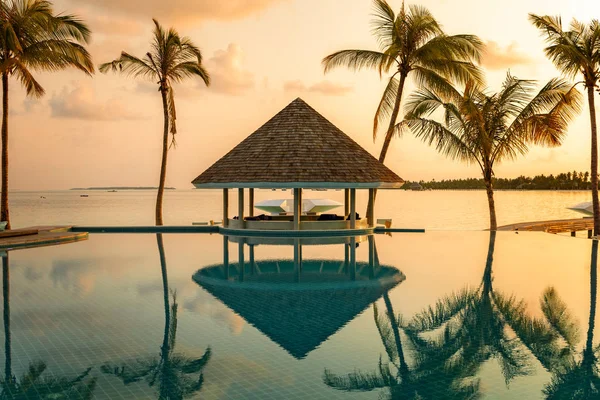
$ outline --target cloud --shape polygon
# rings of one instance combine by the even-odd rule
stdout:
[[[160,0],[94,0],[90,6],[96,9],[109,10],[113,13],[124,13],[130,15],[150,18],[156,16],[169,20],[176,19],[180,21],[217,20],[231,20],[240,19],[264,10],[274,4],[281,2],[283,0],[179,0],[175,2]],[[67,0],[71,7],[81,7],[81,0]]]
[[[344,85],[336,83],[326,80],[319,82],[307,87],[301,80],[296,80],[292,81],[288,81],[284,83],[284,91],[289,92],[309,92],[332,96],[338,96],[346,94],[353,91],[353,87],[349,85]]]
[[[487,68],[494,70],[506,69],[518,65],[526,65],[535,61],[532,57],[518,49],[518,45],[515,41],[505,47],[501,47],[497,42],[492,41],[488,41],[485,50],[482,61],[482,65]]]
[[[53,95],[49,102],[52,117],[89,120],[115,120],[138,119],[143,116],[127,111],[126,104],[119,99],[113,98],[106,101],[99,100],[91,84],[75,83],[75,88],[64,87],[60,93]]]
[[[217,50],[212,57],[206,61],[206,67],[211,77],[211,84],[209,88],[211,91],[231,95],[236,95],[255,87],[255,79],[254,75],[243,67],[244,55],[242,50],[238,44],[230,43],[226,50]]]

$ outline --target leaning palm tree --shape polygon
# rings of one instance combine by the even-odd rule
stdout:
[[[344,66],[356,71],[366,68],[376,69],[380,74],[392,72],[374,116],[373,137],[375,141],[379,125],[389,118],[387,130],[379,158],[379,162],[384,162],[394,133],[406,80],[411,75],[418,84],[441,90],[448,85],[448,80],[463,83],[472,79],[478,82],[483,80],[481,72],[474,63],[480,61],[483,45],[477,36],[464,34],[448,36],[430,12],[420,5],[410,5],[407,11],[403,2],[400,12],[396,15],[386,0],[374,0],[374,11],[371,30],[379,45],[379,50],[365,50],[355,49],[338,51],[327,56],[322,61],[325,73],[337,67]]]
[[[186,78],[199,77],[207,87],[210,83],[210,78],[202,63],[202,55],[200,50],[188,37],[181,37],[175,29],[171,28],[167,31],[154,19],[154,36],[151,50],[140,59],[123,51],[118,59],[101,65],[98,69],[104,73],[109,71],[120,72],[133,77],[138,77],[147,79],[158,84],[158,90],[161,94],[163,109],[163,131],[162,158],[158,192],[157,195],[155,217],[156,225],[163,225],[162,206],[166,175],[167,157],[169,146],[169,133],[171,133],[171,145],[176,145],[175,136],[177,132],[175,100],[173,84],[181,82]]]
[[[451,158],[479,165],[486,187],[490,218],[490,230],[497,230],[497,224],[492,182],[495,165],[503,161],[513,159],[526,153],[530,144],[557,146],[561,144],[569,123],[580,110],[581,104],[581,96],[574,86],[561,79],[552,79],[535,94],[535,81],[521,80],[508,74],[500,91],[496,93],[489,93],[475,82],[469,81],[462,93],[457,90],[420,89],[409,97],[407,105],[407,114],[398,127],[409,127],[416,136],[431,145],[435,146],[438,151]],[[439,120],[431,119],[431,114],[440,110],[444,113]]]
[[[33,71],[57,71],[70,67],[74,67],[89,75],[94,71],[90,55],[83,46],[90,38],[90,32],[86,25],[73,15],[55,15],[50,1],[40,0],[8,0],[0,2],[0,74],[2,75],[3,107],[1,135],[2,139],[2,175],[0,209],[0,221],[7,221],[7,229],[10,229],[10,221],[8,197],[8,149],[9,77],[16,77],[25,89],[28,96],[39,97],[44,96],[44,89],[32,74]]]
[[[159,400],[180,400],[191,396],[199,392],[202,388],[204,380],[202,371],[210,359],[212,353],[210,346],[200,358],[192,358],[175,353],[177,326],[177,312],[178,306],[175,293],[172,293],[173,303],[170,305],[166,258],[163,241],[162,234],[156,234],[161,266],[165,319],[164,334],[159,357],[153,357],[137,360],[131,365],[122,365],[104,364],[101,368],[103,373],[116,376],[126,385],[141,381],[145,379],[150,387],[157,387]]]
[[[594,224],[594,235],[600,235],[600,206],[598,194],[598,157],[597,126],[595,106],[594,91],[599,89],[600,79],[600,22],[594,18],[588,25],[574,19],[571,23],[570,30],[563,30],[561,17],[541,16],[530,14],[530,21],[543,33],[549,46],[544,49],[547,56],[563,74],[572,79],[579,75],[583,77],[583,83],[587,93],[591,126],[591,178]]]

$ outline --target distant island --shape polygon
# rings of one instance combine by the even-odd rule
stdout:
[[[156,190],[159,188],[157,187],[89,187],[87,188],[72,188],[68,190],[72,190],[77,191],[88,190]],[[165,190],[175,190],[175,188],[173,187],[165,187]]]
[[[499,190],[591,190],[590,176],[588,172],[580,172],[574,171],[555,175],[539,175],[532,177],[520,176],[516,178],[493,178],[492,182],[494,189]],[[402,188],[409,190],[485,190],[485,185],[483,179],[471,178],[465,179],[454,179],[437,181],[435,180],[414,182],[416,181],[406,181]]]

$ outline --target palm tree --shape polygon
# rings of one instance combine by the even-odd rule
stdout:
[[[90,55],[83,46],[90,38],[90,32],[86,25],[75,16],[69,15],[54,15],[51,1],[39,0],[8,0],[0,2],[0,74],[2,75],[3,109],[1,134],[2,140],[2,175],[0,209],[0,220],[8,222],[6,229],[10,229],[10,222],[8,196],[8,147],[9,79],[12,76],[16,77],[24,87],[28,96],[43,97],[44,89],[31,73],[35,71],[58,71],[72,66],[91,76],[94,70]]]
[[[27,371],[17,380],[12,371],[12,350],[10,320],[10,279],[9,256],[6,252],[2,255],[3,289],[3,310],[5,345],[5,366],[4,377],[0,378],[0,399],[12,400],[21,399],[37,399],[41,400],[77,398],[83,400],[91,400],[96,384],[96,378],[87,379],[92,367],[88,368],[75,378],[69,378],[53,376],[43,376],[47,368],[46,363],[39,361],[30,363]]]
[[[389,118],[389,123],[379,158],[379,162],[384,162],[394,133],[406,80],[410,73],[418,84],[442,90],[448,85],[448,80],[464,83],[472,79],[478,82],[483,80],[481,72],[473,63],[480,60],[483,44],[477,36],[464,34],[449,36],[444,33],[440,25],[426,8],[419,5],[410,5],[406,11],[404,0],[397,16],[386,0],[374,0],[374,11],[372,23],[372,32],[378,42],[379,50],[363,50],[355,49],[338,51],[327,56],[322,61],[325,73],[337,67],[344,66],[356,71],[366,68],[376,69],[380,74],[392,72],[375,114],[373,126],[373,137],[375,141],[379,124]]]
[[[416,136],[431,145],[435,145],[437,150],[450,158],[477,164],[481,170],[486,187],[490,217],[490,229],[495,230],[497,225],[492,183],[495,164],[526,153],[530,144],[557,146],[561,144],[569,123],[580,109],[581,96],[574,86],[560,79],[552,79],[535,95],[535,82],[516,78],[508,74],[500,91],[496,93],[488,93],[475,82],[468,82],[462,94],[457,90],[420,89],[410,96],[407,105],[407,114],[404,120],[398,125],[401,130],[403,126],[409,127]],[[434,111],[442,109],[443,113],[441,120],[428,119]]]
[[[600,22],[594,19],[587,25],[573,19],[570,26],[570,30],[563,30],[561,17],[541,16],[530,13],[529,17],[533,25],[539,29],[545,37],[549,46],[544,49],[547,56],[563,74],[570,78],[574,78],[580,74],[583,78],[583,83],[587,93],[591,126],[591,179],[595,235],[600,235],[600,206],[598,194],[598,159],[597,126],[594,93],[599,87],[600,79]]]
[[[202,63],[202,55],[200,49],[194,45],[188,37],[181,37],[175,29],[171,28],[166,32],[156,19],[152,19],[155,25],[152,49],[140,59],[123,51],[118,59],[101,65],[98,69],[104,73],[109,71],[120,72],[133,77],[141,77],[157,83],[162,98],[163,110],[163,136],[162,157],[160,177],[156,203],[155,220],[157,225],[163,225],[162,210],[162,204],[165,185],[167,161],[167,155],[169,147],[169,132],[172,136],[171,145],[176,145],[175,136],[177,132],[175,100],[173,84],[181,82],[186,78],[199,77],[207,87],[210,83],[210,78]]]
[[[158,383],[158,399],[163,400],[180,400],[200,391],[203,384],[203,376],[202,371],[210,359],[212,353],[210,346],[200,358],[190,358],[174,352],[176,343],[177,321],[177,312],[178,306],[175,293],[172,293],[173,305],[169,301],[169,293],[166,258],[163,243],[162,234],[156,234],[160,258],[163,287],[165,322],[163,340],[159,358],[153,357],[143,360],[137,360],[134,366],[126,365],[119,366],[106,364],[101,367],[102,372],[118,377],[126,385],[137,382],[145,378],[149,386],[153,387]],[[192,378],[190,374],[199,374],[198,378]]]

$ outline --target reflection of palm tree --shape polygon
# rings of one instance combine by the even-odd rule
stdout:
[[[12,373],[12,356],[10,322],[10,282],[9,261],[8,254],[2,256],[3,288],[3,316],[5,339],[5,370],[4,377],[0,379],[0,399],[55,399],[76,398],[84,400],[91,399],[96,385],[96,378],[86,379],[92,368],[88,368],[78,376],[72,379],[53,376],[42,376],[46,370],[46,364],[41,361],[31,363],[27,371],[18,380]]]
[[[374,304],[374,316],[376,325],[388,357],[388,361],[384,362],[381,356],[377,372],[367,373],[356,371],[345,376],[338,376],[326,369],[324,375],[324,382],[329,386],[338,390],[353,391],[368,391],[380,388],[386,388],[388,398],[393,399],[476,399],[479,395],[479,384],[476,380],[461,379],[470,376],[470,367],[461,363],[452,363],[446,362],[455,349],[449,344],[430,343],[418,336],[416,331],[403,324],[401,316],[395,317],[391,303],[386,292],[384,299],[387,311],[380,316],[378,307]],[[405,350],[411,350],[413,362],[408,364]]]
[[[599,360],[600,346],[593,346],[593,337],[595,325],[597,292],[597,271],[598,241],[594,240],[592,246],[592,250],[590,272],[590,307],[587,333],[585,346],[580,357],[573,357],[565,358],[562,363],[557,363],[553,371],[554,374],[551,382],[544,390],[547,399],[595,399],[600,398],[600,375],[598,359]]]
[[[566,358],[577,341],[578,334],[576,326],[566,309],[565,305],[552,288],[547,289],[542,297],[541,306],[544,318],[533,318],[526,315],[526,302],[517,300],[514,296],[506,296],[494,290],[492,270],[496,232],[491,230],[486,265],[481,285],[475,290],[467,289],[438,301],[436,306],[417,314],[411,323],[412,329],[422,333],[444,327],[445,336],[460,344],[454,358],[477,368],[489,359],[498,359],[507,385],[515,377],[530,374],[530,369],[526,348],[534,354],[545,368],[549,369]]]
[[[146,360],[138,360],[134,366],[116,366],[108,364],[102,365],[101,370],[105,373],[114,375],[122,380],[125,385],[140,381],[145,378],[151,387],[158,385],[159,399],[183,399],[201,390],[203,383],[203,369],[211,357],[211,348],[207,349],[203,356],[199,358],[189,358],[175,353],[177,322],[177,309],[176,294],[172,292],[173,304],[170,306],[167,270],[162,234],[157,234],[157,241],[160,257],[164,298],[165,324],[163,340],[159,358],[153,357]],[[199,373],[198,378],[193,378],[189,375]]]

